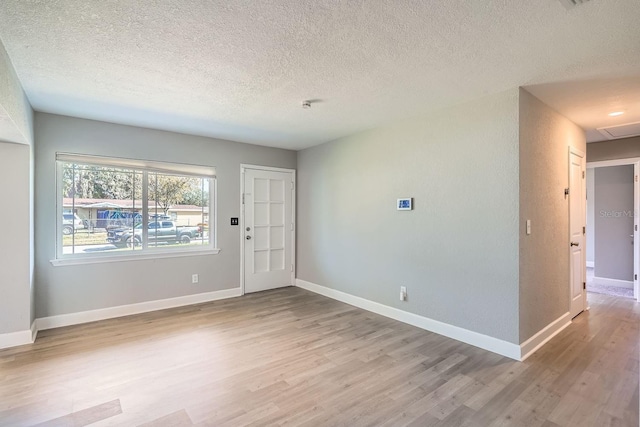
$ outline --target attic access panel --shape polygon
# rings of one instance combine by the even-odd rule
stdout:
[[[614,139],[626,138],[640,135],[640,122],[635,122],[621,125],[599,128],[597,129],[602,135],[611,140]]]

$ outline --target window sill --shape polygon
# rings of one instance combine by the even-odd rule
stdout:
[[[215,255],[219,253],[220,249],[216,248],[212,249],[195,251],[186,251],[147,253],[133,256],[119,256],[83,257],[85,256],[49,260],[53,266],[81,265],[83,264],[108,263],[156,259],[210,255]]]

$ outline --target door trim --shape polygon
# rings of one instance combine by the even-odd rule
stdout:
[[[572,155],[576,155],[582,159],[583,175],[581,195],[579,197],[583,198],[583,226],[586,226],[587,209],[586,202],[586,173],[587,165],[585,152],[576,147],[569,145],[567,162],[568,170],[568,187],[572,190],[571,186],[572,160]],[[572,240],[571,229],[572,214],[571,209],[571,199],[574,195],[569,192],[568,217],[568,236],[567,247],[569,251],[569,275],[568,279],[569,301],[569,312],[573,317],[572,308],[573,295],[572,271],[572,262],[571,258],[572,254],[570,244]],[[581,264],[583,283],[586,283],[586,236],[583,235],[584,249],[583,247]],[[582,294],[582,298],[583,302],[582,309],[577,315],[589,309],[587,298],[587,292],[583,285]]]
[[[634,273],[633,287],[634,291],[634,299],[640,303],[640,281],[634,278],[636,274],[640,276],[640,231],[635,231],[636,228],[640,229],[640,219],[637,215],[640,214],[640,184],[636,177],[640,176],[640,157],[634,157],[632,158],[627,158],[611,160],[590,162],[586,164],[587,169],[595,169],[601,167],[633,165],[634,167],[634,200],[633,204],[635,212],[638,214],[634,216],[634,253],[633,257]]]
[[[292,173],[293,190],[292,188],[292,213],[293,230],[291,230],[291,243],[292,247],[291,260],[292,265],[291,280],[291,286],[295,285],[296,265],[296,233],[297,229],[296,206],[296,196],[297,190],[296,173],[296,169],[273,167],[240,163],[240,193],[239,197],[240,211],[240,216],[239,220],[240,230],[239,236],[240,242],[240,281],[241,295],[245,295],[245,262],[244,237],[245,221],[243,197],[245,182],[244,176],[247,169],[256,170]]]

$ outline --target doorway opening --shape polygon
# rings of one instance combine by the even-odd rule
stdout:
[[[633,298],[637,300],[640,296],[638,290],[638,277],[640,261],[640,248],[638,236],[638,216],[640,199],[638,195],[638,171],[640,160],[636,158],[587,163],[587,243],[586,264],[587,268],[586,285],[587,292],[602,294],[625,298]]]

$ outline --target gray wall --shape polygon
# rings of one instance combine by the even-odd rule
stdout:
[[[240,228],[229,225],[229,217],[240,217],[240,164],[245,163],[278,167],[296,168],[296,153],[291,151],[101,122],[37,113],[35,124],[36,146],[35,159],[36,177],[36,316],[43,317],[239,287],[240,283]],[[56,215],[55,155],[57,151],[211,165],[217,167],[218,181],[218,247],[222,250],[218,255],[185,257],[155,260],[145,260],[53,267],[49,261],[55,257]],[[191,284],[191,273],[199,273],[200,284]]]
[[[640,135],[639,137],[635,137],[587,144],[587,160],[590,162],[594,162],[610,160],[614,160],[640,157]],[[592,231],[591,236],[595,236],[595,230],[591,230],[589,223],[587,229]],[[595,242],[591,242],[591,248],[595,249]],[[598,262],[595,259],[595,252],[593,255],[594,262]],[[590,238],[588,233],[587,238]],[[588,249],[589,247],[589,240],[588,242]]]
[[[587,247],[586,254],[586,263],[592,265],[595,261],[595,225],[594,227],[595,219],[595,184],[594,179],[595,173],[593,168],[588,168],[586,172],[587,196],[587,215],[586,238],[586,243]]]
[[[514,343],[519,343],[518,330],[518,90],[514,89],[432,114],[355,135],[298,152],[298,215],[297,278]],[[414,211],[395,211],[396,198],[414,197]],[[400,302],[398,296],[401,284],[408,288],[408,302]]]
[[[33,319],[33,281],[33,184],[31,163],[33,158],[33,112],[2,43],[0,43],[0,179],[3,184],[0,191],[0,197],[5,204],[0,215],[1,223],[11,225],[4,228],[3,238],[0,242],[0,253],[3,258],[0,263],[0,334],[28,330]]]
[[[640,157],[640,137],[635,137],[615,140],[592,143],[587,144],[587,160],[591,162],[629,158]]]
[[[3,207],[0,211],[0,222],[3,226],[2,238],[0,242],[0,307],[0,334],[28,330],[31,324],[30,247],[30,193],[29,188],[30,182],[29,175],[30,147],[26,145],[0,142],[0,182],[2,182],[0,197],[3,201]]]
[[[595,169],[595,261],[594,275],[598,277],[629,281],[633,281],[633,248],[631,234],[633,234],[634,219],[633,215],[634,211],[633,201],[634,197],[634,165],[620,165],[622,166],[600,167]]]
[[[580,128],[521,88],[519,101],[520,181],[519,189],[520,219],[519,235],[520,317],[520,342],[523,342],[567,312],[569,308],[569,243],[568,200],[564,196],[564,189],[568,187],[568,147],[573,146],[584,152],[586,143],[585,134]],[[526,235],[526,219],[532,220],[532,235]]]

